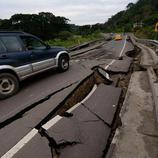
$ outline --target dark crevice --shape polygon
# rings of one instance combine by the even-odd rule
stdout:
[[[54,138],[50,137],[47,132],[42,126],[44,124],[57,115],[59,115],[65,117],[70,118],[74,115],[72,113],[68,113],[67,110],[74,106],[77,103],[83,100],[90,92],[95,84],[105,83],[106,84],[111,84],[112,81],[108,81],[105,76],[101,75],[98,71],[98,69],[94,69],[92,74],[91,74],[83,80],[77,86],[62,102],[52,111],[35,127],[39,132],[41,136],[46,138],[48,140],[51,151],[52,157],[54,156],[58,157],[60,153],[60,149],[61,149],[67,146],[71,146],[77,144],[81,144],[81,142],[71,141],[73,142],[63,141],[63,143],[57,144],[57,143]],[[103,121],[105,125],[109,127],[111,126],[107,123],[97,115],[94,112],[94,115],[99,119],[85,121],[84,123],[89,122],[95,122],[100,120]]]
[[[63,100],[58,106],[54,109],[41,121],[37,124],[35,128],[38,129],[40,129],[43,124],[44,124],[57,115],[63,116],[68,114],[65,114],[65,112],[70,108],[75,105],[75,104],[83,99],[83,96],[87,95],[92,88],[92,85],[89,86],[91,87],[86,89],[88,89],[87,92],[86,92],[82,94],[81,94],[80,98],[78,95],[76,99],[75,94],[81,86],[82,85],[90,79],[88,78],[91,78],[93,83],[93,78],[94,72],[91,74],[79,83],[73,91],[65,98]]]
[[[97,84],[97,85],[101,83],[107,84],[111,84],[112,82],[105,78],[105,76],[101,75],[98,73],[98,69],[94,69],[92,73],[79,83],[73,91],[64,99],[63,100],[58,106],[45,117],[42,121],[37,124],[35,128],[38,129],[40,129],[43,124],[44,124],[57,115],[69,117],[71,117],[71,114],[67,113],[66,111],[75,105],[83,100],[90,92],[95,84]]]
[[[74,116],[73,115],[72,113],[64,112],[62,116],[65,117],[69,118]]]
[[[127,54],[125,55],[131,58],[135,58],[139,53],[137,50],[136,52],[134,47],[134,50],[124,53]]]
[[[116,86],[122,88],[122,93],[119,102],[118,107],[115,114],[112,124],[111,133],[108,139],[106,146],[104,150],[103,155],[102,157],[105,158],[107,155],[109,151],[113,146],[111,143],[115,134],[117,128],[121,126],[122,126],[122,122],[120,117],[119,115],[121,111],[126,94],[128,87],[131,76],[134,71],[140,71],[140,66],[139,68],[140,62],[140,49],[134,45],[135,51],[131,51],[126,53],[127,56],[133,57],[133,62],[132,62],[128,73],[124,74],[119,73],[118,76],[118,80]],[[114,74],[115,78],[116,78],[117,74],[113,73],[111,75],[112,79]]]
[[[58,153],[56,149],[57,148],[57,144],[55,140],[49,136],[47,132],[44,128],[40,128],[38,131],[42,138],[43,137],[44,137],[48,140],[50,149],[51,151],[52,158],[53,158],[54,154],[54,152],[55,150],[56,155]],[[54,150],[53,150],[53,149],[54,149]]]
[[[109,85],[111,85],[113,82],[113,80],[106,78],[105,74],[104,75],[101,73],[102,70],[103,73],[108,73],[107,70],[106,70],[103,68],[99,66],[96,66],[92,68],[93,71],[97,71],[97,75],[101,76],[104,80],[103,83]],[[101,71],[100,71],[100,70],[101,70]]]
[[[49,136],[49,135],[45,129],[41,127],[38,131],[42,138],[43,137],[44,137],[48,140],[50,149],[51,150],[52,158],[55,156],[59,156],[60,154],[60,149],[61,149],[67,146],[73,146],[71,145],[81,144],[81,142],[74,141],[70,142],[65,140],[61,140],[64,142],[57,144],[57,143],[54,138]]]
[[[79,81],[75,82],[69,85],[54,92],[48,95],[42,99],[39,99],[41,100],[35,102],[19,112],[13,116],[0,123],[0,129],[1,129],[15,121],[23,117],[24,114],[34,108],[38,105],[48,100],[54,95],[64,90],[65,89],[70,87],[78,82]]]

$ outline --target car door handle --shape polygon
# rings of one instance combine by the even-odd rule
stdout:
[[[7,59],[7,55],[1,55],[0,58],[3,59]]]
[[[31,57],[34,57],[35,55],[34,51],[33,53],[32,51],[30,54]]]

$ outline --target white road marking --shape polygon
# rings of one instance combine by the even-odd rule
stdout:
[[[38,130],[36,129],[34,129],[32,130],[25,136],[14,146],[6,153],[0,158],[11,158],[20,150],[38,133]],[[45,130],[47,130],[55,124],[61,119],[62,119],[62,117],[58,115],[52,119],[46,123],[46,124],[42,126]]]
[[[24,137],[13,147],[6,153],[0,158],[11,158],[24,146],[38,133],[38,130],[34,129],[32,130]]]
[[[75,109],[81,105],[81,103],[77,103],[77,104],[73,106],[73,107],[66,111],[69,113],[70,113],[75,110]]]
[[[106,71],[116,60],[114,59],[105,67]]]
[[[119,55],[119,57],[121,57],[123,53],[126,46],[127,40],[127,35],[126,35],[124,44],[122,49]],[[106,71],[116,60],[114,58],[105,68]]]
[[[127,36],[126,34],[124,45],[119,56],[120,57],[121,57],[125,49],[127,41]]]
[[[93,87],[93,89],[91,91],[81,102],[82,103],[86,102],[92,95],[95,91],[97,89],[97,85],[95,84]]]
[[[58,121],[62,119],[62,117],[58,115],[56,116],[52,119],[42,126],[45,130],[47,130],[57,123]]]
[[[112,80],[111,79],[108,73],[106,73],[106,77],[108,80]]]

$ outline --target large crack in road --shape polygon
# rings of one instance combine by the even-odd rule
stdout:
[[[40,104],[41,104],[47,101],[48,100],[54,95],[64,90],[65,89],[66,89],[76,84],[78,82],[74,82],[76,83],[73,83],[67,86],[52,93],[46,96],[40,100],[36,102],[34,102],[34,103],[30,105],[26,108],[20,111],[13,116],[9,118],[2,122],[0,122],[0,129],[1,129],[15,121],[23,117],[23,115]]]

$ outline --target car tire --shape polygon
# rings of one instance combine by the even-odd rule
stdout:
[[[58,68],[60,72],[63,72],[68,70],[69,68],[69,58],[65,55],[61,55],[63,56],[59,57],[58,64]]]
[[[19,89],[19,81],[16,76],[10,73],[1,73],[0,76],[0,99],[4,99],[9,97],[16,93]]]

